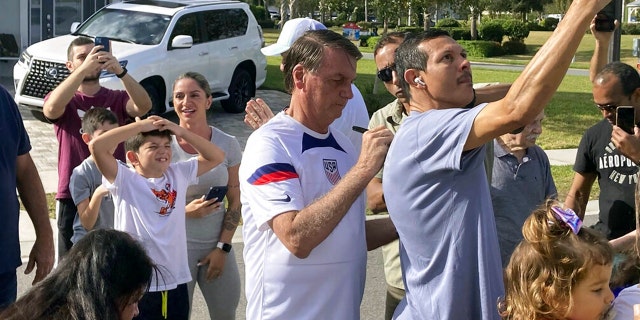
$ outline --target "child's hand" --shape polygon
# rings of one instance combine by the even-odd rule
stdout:
[[[155,130],[160,130],[161,128],[157,125],[154,123],[159,120],[155,119],[158,118],[162,119],[162,118],[155,116],[149,116],[148,118],[144,119],[142,119],[138,117],[135,118],[136,124],[140,126],[140,132],[147,132]]]
[[[205,200],[204,194],[202,197],[195,199],[189,203],[186,207],[186,216],[189,218],[201,218],[206,216],[217,210],[223,202],[219,201],[215,198],[209,200]]]
[[[187,129],[181,127],[177,124],[167,119],[157,116],[150,116],[149,118],[153,119],[154,120],[154,124],[157,126],[160,131],[167,130],[171,131],[174,134],[179,137],[182,136]]]
[[[99,185],[94,192],[93,196],[104,197],[108,195],[109,194],[109,190],[102,185]]]

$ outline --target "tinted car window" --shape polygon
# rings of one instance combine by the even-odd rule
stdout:
[[[142,12],[123,10],[106,9],[100,11],[89,20],[82,25],[80,29],[74,33],[90,36],[102,36],[145,45],[157,45],[161,40],[168,27],[171,17],[164,15]]]
[[[214,10],[208,11],[203,14],[203,18],[207,35],[209,41],[212,41],[241,36],[246,34],[248,23],[248,17],[245,11],[241,9],[225,9],[221,10]]]
[[[180,35],[188,35],[192,37],[194,45],[202,42],[201,36],[198,30],[197,16],[194,12],[183,16],[178,20],[175,26],[170,39],[170,44],[175,36]]]

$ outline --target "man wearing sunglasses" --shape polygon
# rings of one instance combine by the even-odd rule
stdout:
[[[637,137],[628,134],[616,126],[616,111],[619,106],[633,106],[636,110],[635,119],[640,119],[638,112],[640,105],[640,77],[634,68],[621,62],[614,62],[604,65],[607,59],[608,47],[613,32],[595,31],[595,21],[591,21],[591,30],[596,40],[596,47],[591,61],[590,76],[593,83],[592,93],[595,104],[604,118],[585,132],[579,145],[574,166],[574,179],[565,200],[565,206],[573,209],[583,218],[593,184],[597,179],[600,189],[598,222],[593,226],[609,239],[616,239],[636,229],[634,193],[638,177],[637,161],[629,151],[630,147],[640,143]],[[621,240],[616,240],[611,243],[618,246]]]

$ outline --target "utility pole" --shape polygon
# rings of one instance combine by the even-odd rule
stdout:
[[[620,61],[621,36],[621,29],[623,21],[622,20],[622,12],[624,5],[624,0],[613,0],[615,3],[615,19],[617,19],[619,23],[619,27],[615,30],[612,44],[610,45],[609,54],[609,62],[616,61]]]

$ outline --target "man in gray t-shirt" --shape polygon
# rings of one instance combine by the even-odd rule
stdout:
[[[605,5],[605,1],[575,0],[571,5],[563,21],[514,83],[504,99],[470,109],[462,109],[473,100],[471,67],[465,50],[444,31],[429,31],[405,40],[396,51],[396,72],[400,75],[402,88],[411,103],[411,113],[403,123],[395,136],[385,161],[383,186],[387,207],[400,239],[400,252],[406,296],[395,311],[394,319],[499,319],[497,301],[504,293],[500,257],[492,205],[483,164],[485,143],[530,123],[545,107],[560,84],[590,20]]]

